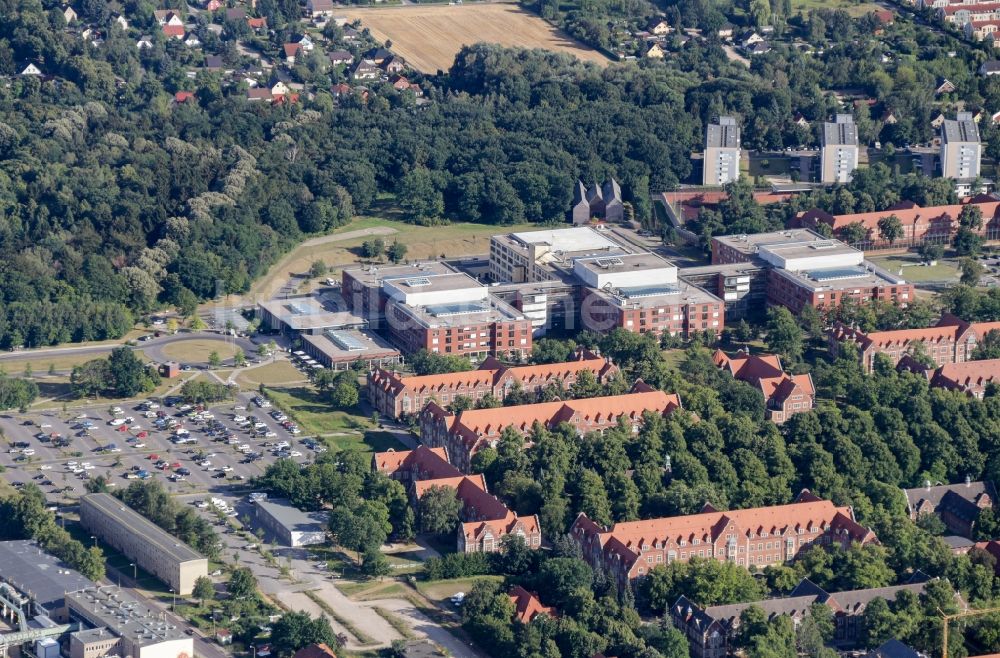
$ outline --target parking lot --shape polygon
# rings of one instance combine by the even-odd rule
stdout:
[[[114,488],[126,486],[135,478],[156,478],[172,493],[181,495],[205,492],[222,492],[241,487],[251,478],[260,475],[269,463],[283,456],[300,463],[311,461],[322,448],[305,437],[295,435],[270,414],[274,411],[254,404],[255,393],[242,393],[231,403],[210,406],[203,411],[179,401],[168,407],[165,400],[149,404],[121,404],[119,409],[95,408],[0,416],[0,427],[5,443],[0,443],[0,462],[5,468],[5,480],[15,486],[32,481],[40,487],[54,505],[69,504],[85,492],[86,480],[103,474]]]

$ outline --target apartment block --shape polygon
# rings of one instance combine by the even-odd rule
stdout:
[[[741,153],[740,142],[740,129],[734,117],[728,116],[722,116],[707,126],[706,131],[705,146],[703,162],[703,186],[722,186],[735,181],[739,178]]]
[[[110,494],[96,493],[83,496],[80,501],[80,519],[84,528],[125,555],[143,569],[160,579],[180,595],[190,595],[197,577],[208,575],[208,560],[175,537],[166,532]]]
[[[582,371],[589,371],[599,383],[603,383],[620,370],[612,361],[580,347],[569,362],[548,364],[515,366],[506,365],[492,357],[486,357],[477,370],[421,376],[404,376],[392,371],[377,369],[369,374],[367,388],[369,401],[383,415],[394,418],[417,413],[431,400],[446,406],[458,396],[463,396],[475,401],[489,394],[501,400],[511,391],[518,387],[524,392],[534,393],[548,386],[555,386],[562,390],[571,386]]]
[[[820,161],[820,181],[825,184],[842,184],[850,182],[859,160],[859,143],[857,129],[852,116],[848,114],[837,114],[834,121],[824,123],[821,138]]]
[[[980,165],[982,149],[978,128],[971,112],[958,112],[955,120],[945,120],[941,127],[941,149],[940,153],[942,176],[955,180],[958,193],[962,195],[969,193],[976,178],[980,176],[981,170]]]
[[[977,345],[988,332],[1000,330],[1000,322],[990,322],[974,323],[965,321],[945,312],[933,328],[894,330],[865,333],[858,329],[838,323],[830,330],[828,337],[831,349],[835,352],[840,342],[854,343],[858,348],[862,367],[867,372],[872,372],[876,354],[885,354],[894,366],[916,349],[922,349],[938,366],[969,361]]]
[[[790,375],[783,371],[779,356],[771,354],[750,355],[742,351],[731,357],[718,349],[712,357],[717,366],[727,371],[735,378],[749,383],[763,393],[767,419],[779,425],[795,414],[811,410],[815,402],[815,388],[810,374]]]
[[[422,445],[411,451],[393,451],[377,453],[373,456],[373,469],[406,484],[413,504],[419,513],[419,500],[431,487],[442,487],[454,490],[462,505],[461,520],[456,529],[457,551],[462,552],[499,552],[504,537],[510,535],[521,536],[530,549],[540,548],[542,540],[538,515],[519,516],[508,508],[501,500],[488,492],[486,481],[482,475],[465,475],[447,460],[447,453],[444,448],[429,448]]]
[[[447,411],[435,402],[430,402],[420,414],[421,440],[428,446],[445,448],[452,464],[465,473],[471,472],[472,457],[483,448],[495,446],[505,428],[512,427],[527,435],[536,421],[549,429],[565,422],[573,426],[581,435],[615,426],[623,418],[631,425],[633,432],[638,432],[645,412],[666,415],[681,407],[679,396],[654,389],[639,379],[629,394],[612,396],[541,403],[489,409],[468,409],[456,414]]]
[[[696,557],[728,562],[749,568],[790,562],[803,550],[814,544],[847,546],[855,542],[863,544],[878,542],[873,531],[856,523],[850,507],[839,507],[804,490],[792,504],[732,511],[718,511],[706,504],[701,514],[619,523],[605,529],[581,512],[571,528],[570,535],[581,548],[584,558],[595,568],[603,568],[620,587],[649,573],[652,568],[677,561],[686,562]]]

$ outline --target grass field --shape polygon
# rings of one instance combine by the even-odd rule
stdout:
[[[181,363],[196,362],[207,362],[211,352],[217,352],[220,358],[224,360],[232,358],[235,352],[233,345],[220,340],[196,340],[186,340],[166,345],[162,349],[164,356]]]
[[[881,257],[874,257],[870,259],[875,264],[893,273],[898,273],[902,268],[902,275],[906,280],[916,283],[930,281],[946,281],[951,280],[958,281],[959,273],[956,262],[951,260],[938,261],[936,266],[920,266],[921,259],[915,254],[907,254]]]
[[[443,5],[411,5],[400,7],[365,9],[350,9],[342,12],[349,20],[360,19],[363,26],[369,28],[375,38],[381,41],[391,40],[393,51],[398,53],[413,67],[426,73],[449,69],[462,46],[481,42],[494,43],[509,47],[537,48],[572,54],[582,60],[604,65],[610,61],[599,52],[578,42],[535,15],[521,9],[516,4],[495,4]]]
[[[440,226],[424,227],[405,222],[391,196],[384,196],[374,210],[379,216],[360,216],[347,225],[327,235],[305,241],[284,257],[251,287],[251,291],[238,300],[232,302],[254,303],[260,299],[269,299],[275,295],[291,274],[297,275],[308,271],[311,265],[318,260],[325,262],[333,271],[360,262],[359,247],[368,239],[379,237],[389,246],[396,240],[407,245],[406,259],[411,260],[437,259],[444,254],[452,258],[489,252],[489,238],[498,228],[482,224],[458,222]],[[533,224],[520,224],[502,227],[504,231],[521,231],[541,228]],[[359,231],[377,231],[378,235],[351,235]],[[331,278],[338,279],[336,274],[330,273]]]
[[[836,10],[841,9],[846,11],[851,15],[856,17],[865,15],[880,8],[876,3],[870,2],[859,2],[855,0],[792,0],[792,6],[793,12],[799,12],[806,13],[811,10],[818,9],[823,9]]]
[[[324,400],[317,391],[310,386],[294,386],[292,387],[268,387],[267,393],[272,402],[297,422],[304,434],[324,437],[324,441],[329,447],[341,450],[385,451],[391,448],[400,449],[404,448],[390,433],[371,429],[370,419],[335,409]]]
[[[299,383],[305,381],[307,377],[287,361],[276,361],[269,364],[259,366],[245,371],[238,375],[236,381],[244,389],[255,389],[261,383],[273,386],[282,386]]]
[[[443,603],[452,596],[459,592],[464,592],[468,593],[476,582],[482,580],[491,580],[502,581],[502,576],[475,576],[477,577],[462,578],[449,580],[429,581],[418,581],[416,584],[417,590],[428,599],[437,603]]]

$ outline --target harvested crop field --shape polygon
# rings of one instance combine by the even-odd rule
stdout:
[[[351,21],[358,19],[381,41],[392,40],[392,50],[402,56],[413,68],[428,73],[449,69],[462,46],[481,42],[494,43],[510,47],[537,48],[572,54],[583,60],[605,65],[610,61],[599,52],[575,40],[535,15],[512,4],[491,4],[445,5],[410,5],[369,9],[357,8],[341,12]]]

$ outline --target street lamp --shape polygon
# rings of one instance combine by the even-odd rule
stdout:
[[[216,626],[217,616],[218,609],[214,609],[212,610],[213,632],[213,636],[214,638],[217,634]]]
[[[93,546],[96,547],[96,536],[93,535],[90,537],[93,543]]]
[[[136,563],[130,563],[130,565],[133,569],[133,581],[136,582],[137,580],[137,567]]]
[[[174,589],[170,587],[170,592],[172,596],[172,602],[171,611],[175,611],[176,598],[176,594]]]
[[[253,658],[256,658],[256,646],[252,644],[251,643],[251,647],[253,654]]]

